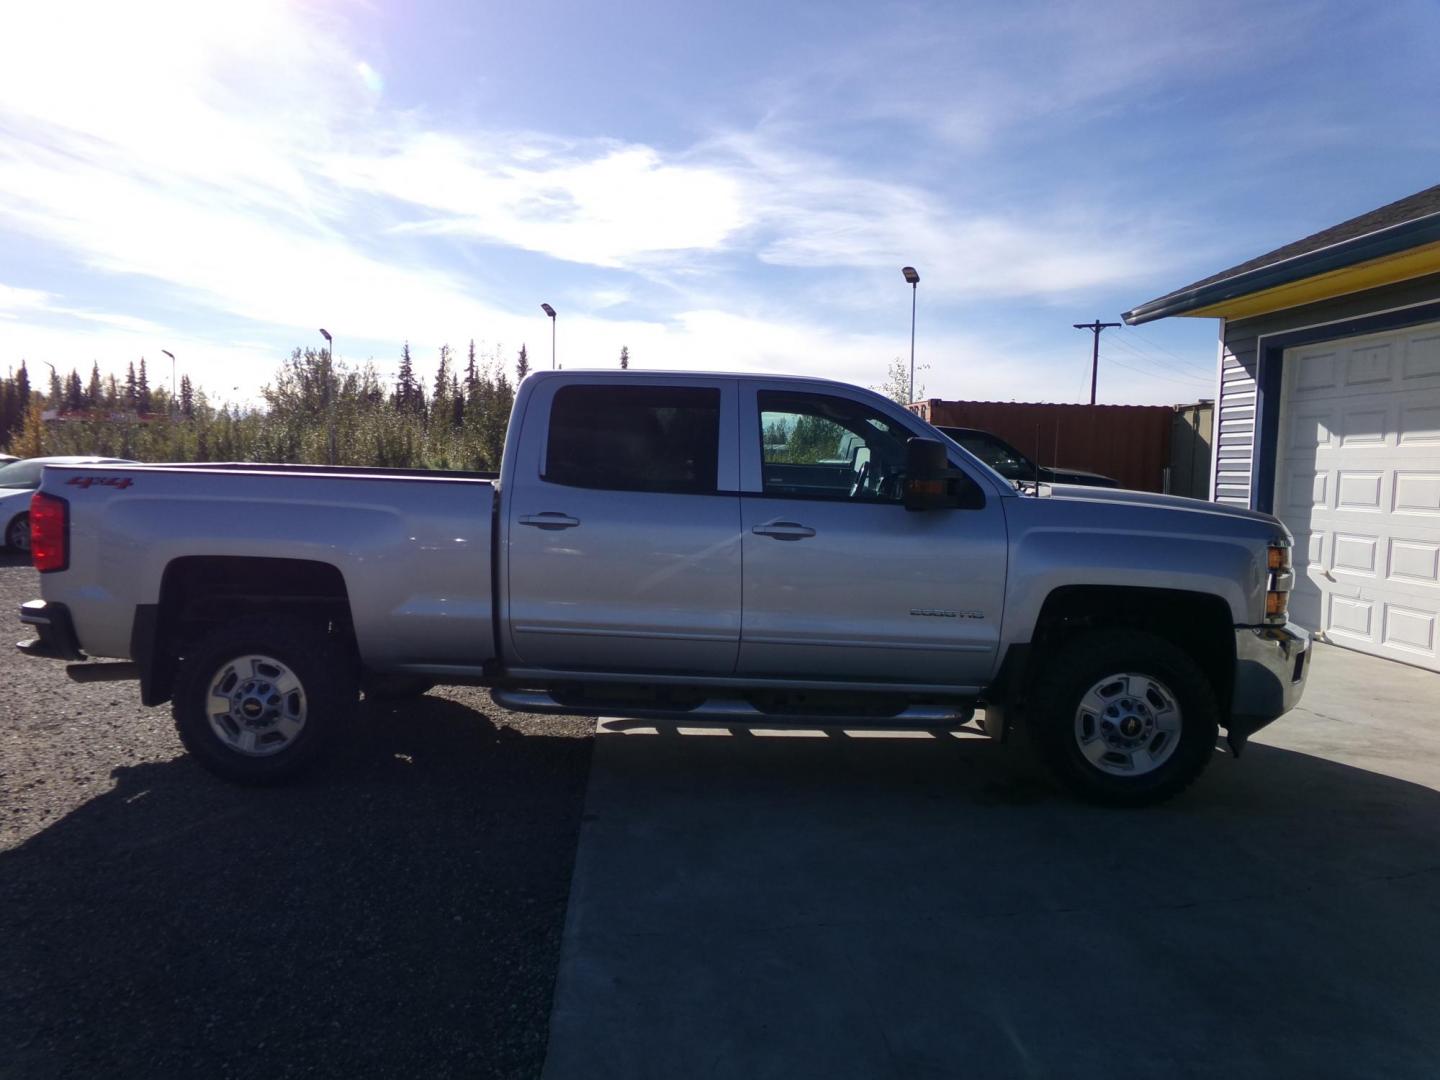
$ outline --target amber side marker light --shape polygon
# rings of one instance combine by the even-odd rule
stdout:
[[[1267,550],[1268,590],[1266,594],[1266,623],[1281,624],[1288,621],[1288,599],[1293,581],[1291,548],[1287,542],[1271,543]]]
[[[68,502],[61,498],[38,491],[31,499],[29,516],[32,564],[41,573],[62,571],[68,569]]]

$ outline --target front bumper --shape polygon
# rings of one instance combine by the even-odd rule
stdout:
[[[34,628],[39,636],[37,640],[19,642],[16,647],[27,655],[51,659],[74,660],[84,660],[86,655],[80,649],[69,610],[65,605],[38,600],[32,600],[22,604],[20,608],[20,622]]]
[[[1293,708],[1301,699],[1309,672],[1312,643],[1309,632],[1288,622],[1284,627],[1236,627],[1236,662],[1231,714],[1226,733],[1232,745],[1238,748],[1253,733]]]

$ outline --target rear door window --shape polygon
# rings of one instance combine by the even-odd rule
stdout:
[[[557,390],[552,405],[543,480],[551,483],[583,488],[710,495],[716,492],[719,439],[720,392],[717,388],[650,386],[595,386],[573,385]]]

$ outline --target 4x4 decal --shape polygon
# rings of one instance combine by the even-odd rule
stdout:
[[[133,480],[128,477],[73,477],[66,481],[68,486],[76,486],[86,490],[95,485],[112,487],[122,491],[133,485]]]

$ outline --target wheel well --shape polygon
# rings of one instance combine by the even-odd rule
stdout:
[[[150,637],[148,651],[145,642],[132,642],[132,653],[142,666],[142,700],[148,705],[158,704],[170,698],[176,667],[188,643],[195,642],[216,625],[242,615],[282,612],[323,622],[355,652],[354,635],[347,589],[341,572],[333,565],[310,560],[251,557],[186,557],[172,561],[164,572],[157,606],[137,612],[135,635]],[[148,652],[148,664],[141,658]]]
[[[1128,627],[1152,633],[1175,644],[1193,658],[1210,680],[1223,713],[1229,710],[1235,661],[1233,624],[1229,607],[1220,596],[1189,591],[1134,587],[1096,586],[1065,586],[1050,593],[1041,609],[1029,651],[1028,664],[1043,663],[1043,657],[1082,632],[1099,627]]]

